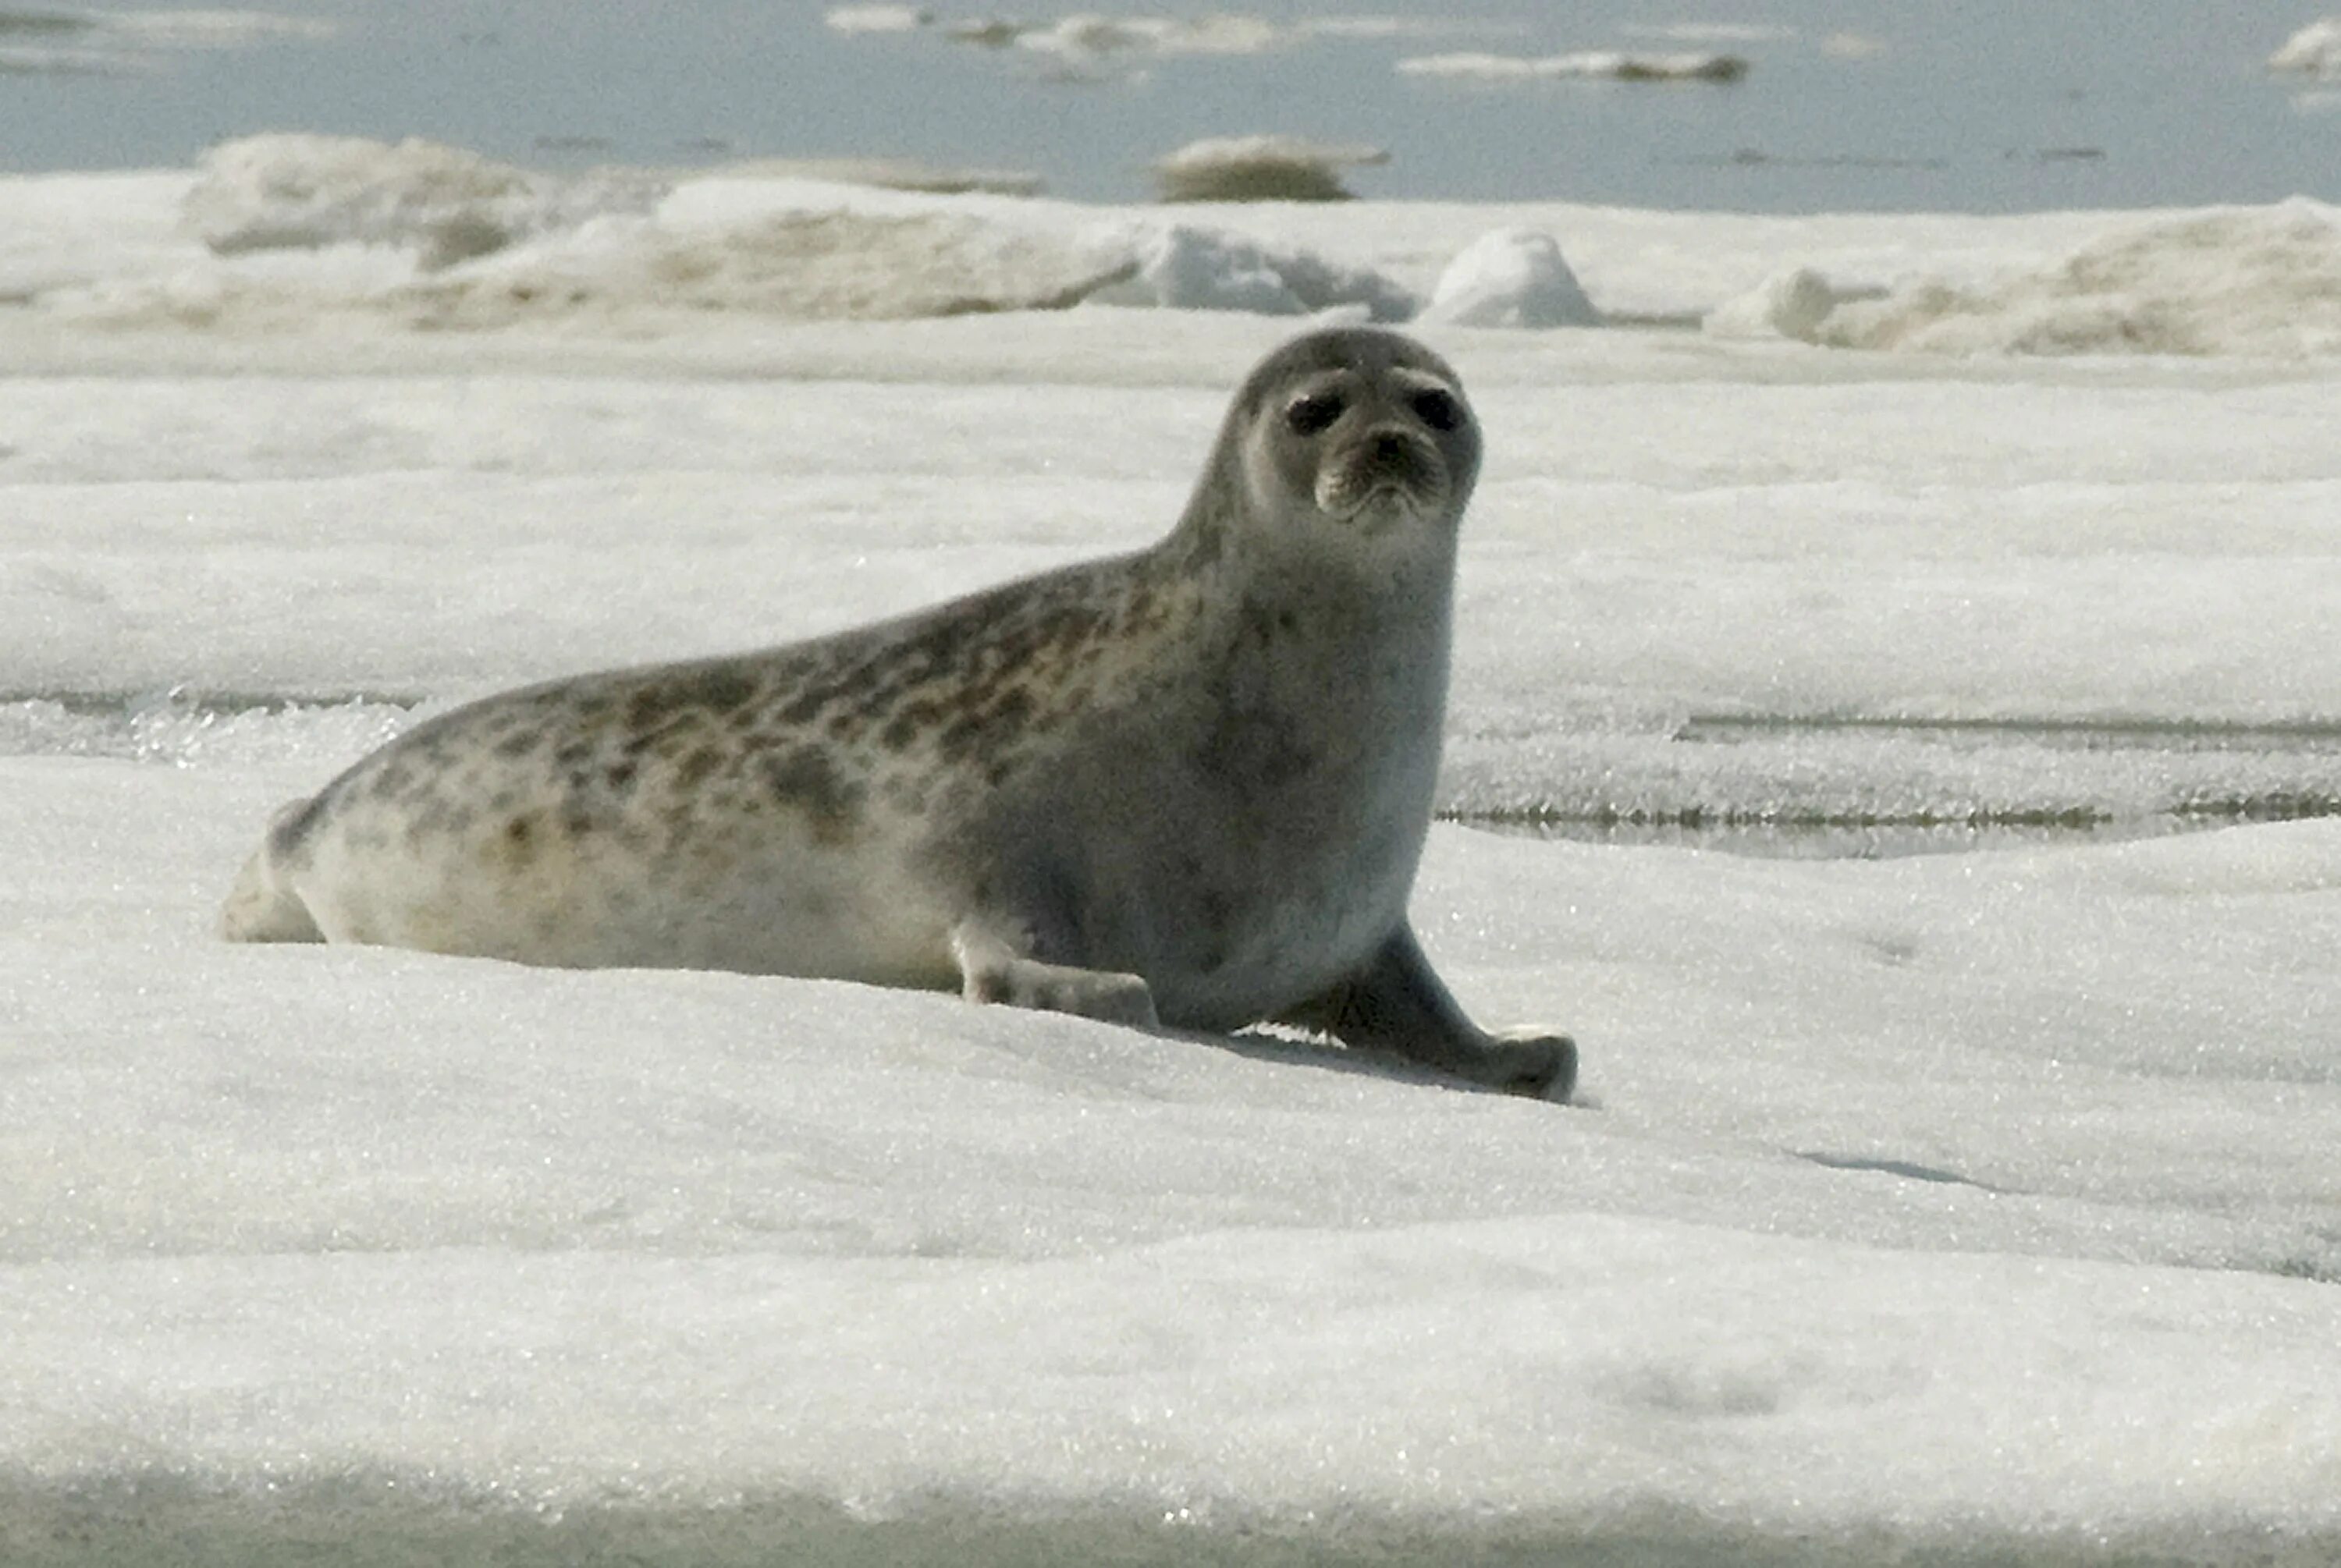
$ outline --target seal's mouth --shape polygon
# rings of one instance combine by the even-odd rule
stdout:
[[[1369,515],[1390,521],[1400,514],[1424,515],[1442,509],[1449,485],[1446,464],[1434,446],[1412,432],[1388,429],[1369,432],[1325,458],[1317,479],[1314,500],[1326,515],[1347,521]]]

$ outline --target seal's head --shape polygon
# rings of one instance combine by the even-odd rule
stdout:
[[[1342,531],[1350,535],[1428,536],[1416,541],[1448,545],[1476,478],[1480,456],[1480,433],[1458,378],[1442,359],[1404,335],[1369,329],[1336,329],[1306,334],[1281,347],[1257,367],[1238,394],[1223,437],[1221,457],[1235,463],[1253,517],[1275,518],[1285,531]]]

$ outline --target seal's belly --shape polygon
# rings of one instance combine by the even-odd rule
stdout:
[[[766,819],[756,833],[662,839],[528,811],[416,831],[413,815],[348,802],[311,830],[295,886],[326,938],[488,957],[545,966],[703,968],[841,978],[886,985],[951,989],[957,983],[946,916],[928,891],[901,871],[901,856],[865,837],[848,846],[825,843],[801,824]]]

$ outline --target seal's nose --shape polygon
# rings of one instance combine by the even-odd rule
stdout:
[[[1410,444],[1406,436],[1397,432],[1383,432],[1378,433],[1373,439],[1372,452],[1377,460],[1387,461],[1400,461],[1407,454]]]

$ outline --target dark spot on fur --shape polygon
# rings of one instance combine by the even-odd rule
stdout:
[[[652,686],[639,690],[629,701],[625,717],[627,727],[638,732],[646,732],[672,714],[675,706],[671,687]]]
[[[802,746],[782,756],[765,756],[760,762],[765,783],[773,799],[798,808],[809,820],[817,839],[830,844],[842,841],[852,834],[866,790],[865,785],[842,774],[829,753],[816,746]]]
[[[951,762],[962,760],[972,749],[977,739],[982,735],[985,726],[980,714],[963,713],[942,729],[937,738],[938,751],[943,759]]]
[[[533,858],[535,849],[533,820],[526,817],[519,817],[508,821],[503,830],[502,841],[510,858],[516,863],[524,863]]]
[[[1001,696],[987,716],[990,724],[1004,731],[1011,731],[1023,726],[1034,714],[1037,706],[1029,689],[1016,687],[1009,690]]]
[[[509,758],[518,758],[534,750],[542,738],[533,729],[522,729],[495,743],[494,749],[499,755]]]
[[[630,760],[611,766],[604,773],[604,779],[613,790],[624,791],[630,789],[637,774],[637,764]]]
[[[295,810],[284,814],[272,828],[269,834],[271,854],[280,859],[293,854],[324,809],[330,789],[310,798]]]
[[[750,702],[757,693],[758,684],[734,665],[717,665],[703,669],[692,684],[693,699],[715,712],[729,713]]]
[[[692,714],[727,715],[750,702],[757,693],[758,682],[735,665],[722,663],[677,671],[651,679],[635,690],[627,703],[625,720],[628,727],[641,731]]]
[[[684,759],[678,769],[677,780],[680,788],[689,789],[696,788],[722,768],[725,759],[722,753],[710,747],[700,747]]]
[[[415,781],[414,771],[403,758],[393,757],[375,775],[372,787],[372,793],[383,798],[394,798],[402,794]]]
[[[596,749],[591,742],[580,739],[572,739],[560,746],[553,753],[553,759],[556,765],[568,769],[575,769],[593,758]]]

